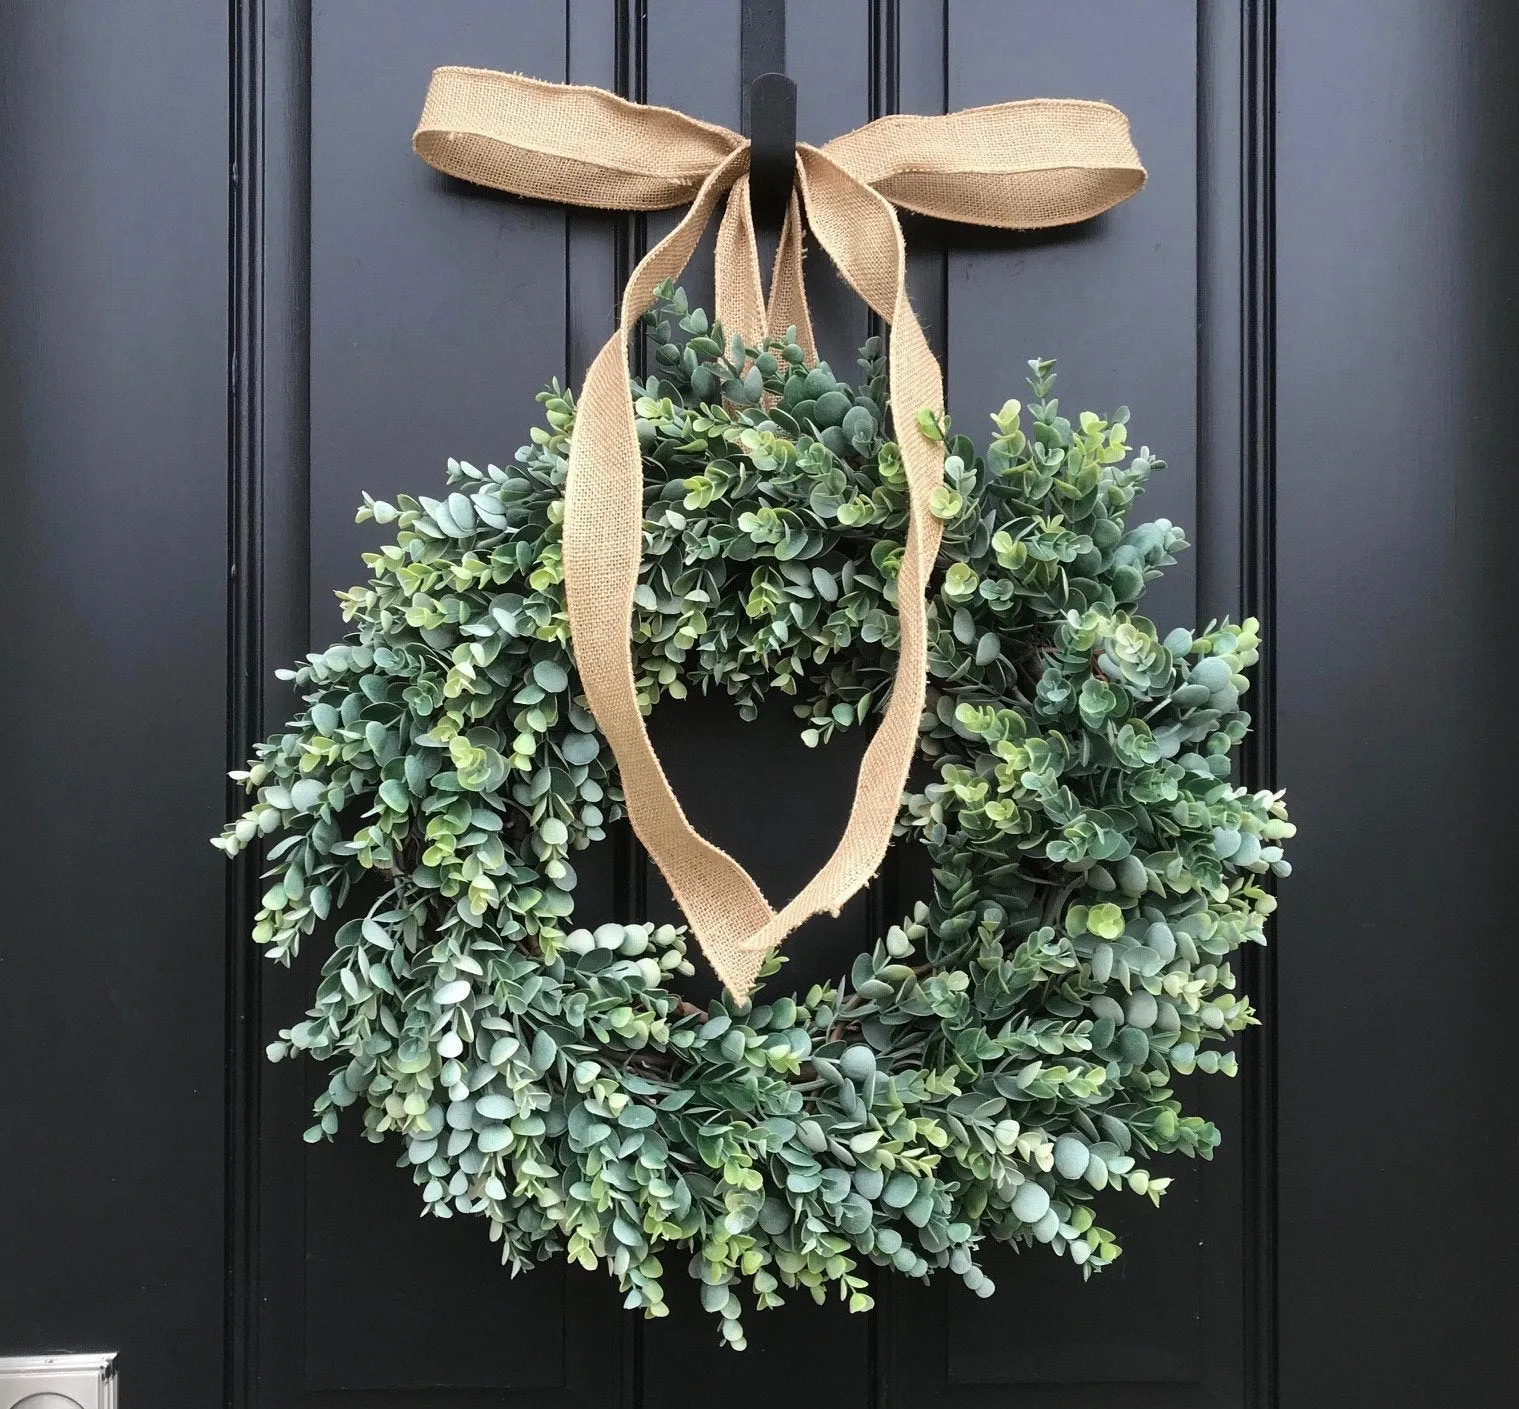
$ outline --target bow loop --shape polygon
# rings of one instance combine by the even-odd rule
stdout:
[[[519,195],[605,209],[650,210],[688,203],[691,209],[633,271],[623,295],[619,328],[592,362],[579,398],[566,479],[562,553],[571,643],[588,704],[616,759],[630,821],[666,880],[717,974],[735,995],[746,994],[767,952],[812,914],[834,913],[871,878],[889,844],[924,708],[927,662],[926,588],[942,536],[928,499],[943,477],[942,448],[921,433],[918,412],[943,413],[941,372],[905,295],[905,247],[895,206],[946,219],[1010,228],[1033,228],[1085,219],[1135,193],[1145,180],[1122,113],[1104,103],[1048,100],[1008,103],[937,117],[887,116],[819,147],[798,143],[797,175],[766,299],[749,199],[749,144],[727,129],[601,91],[468,68],[440,68],[433,77],[413,146],[426,161],[446,174]],[[811,358],[813,345],[802,274],[803,218],[849,284],[892,328],[888,367],[891,411],[906,478],[908,512],[898,576],[899,650],[893,689],[863,760],[848,823],[833,853],[797,896],[776,913],[742,865],[697,833],[681,810],[650,742],[639,708],[630,627],[642,545],[643,480],[627,367],[628,336],[663,281],[680,276],[715,208],[726,194],[716,257],[717,317],[753,345],[792,326]]]
[[[1082,221],[1137,193],[1146,179],[1122,112],[1109,104],[1091,101],[1035,99],[991,105],[943,115],[891,115],[827,142],[822,151],[898,207],[946,220],[1012,229],[1031,229]]]
[[[470,182],[532,198],[611,210],[657,210],[690,203],[714,169],[746,143],[737,134],[670,109],[634,103],[598,88],[551,83],[514,74],[460,67],[435,69],[413,141],[415,152],[436,169]]]

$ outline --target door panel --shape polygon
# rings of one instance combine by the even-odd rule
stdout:
[[[1512,177],[1519,98],[1513,79],[1519,8],[1482,2],[1448,9],[1390,0],[1370,27],[1362,5],[1283,0],[1278,21],[1279,458],[1277,491],[1279,770],[1301,831],[1294,881],[1283,896],[1278,963],[1281,1126],[1281,1315],[1283,1400],[1432,1405],[1502,1402],[1515,1372],[1519,1293],[1510,1271],[1516,1241],[1502,1183],[1483,1171],[1511,1167],[1518,1147],[1510,1067],[1518,951],[1494,919],[1493,882],[1510,887],[1519,817],[1511,705],[1514,671],[1496,658],[1492,621],[1512,617],[1519,496],[1507,457],[1491,450],[1492,410],[1510,400],[1517,363],[1519,209]],[[1359,405],[1375,426],[1375,446],[1365,446],[1350,424]],[[1427,1143],[1410,1132],[1431,1118],[1456,1138]],[[1355,1073],[1347,1090],[1330,1078],[1337,1068]]]
[[[1019,234],[953,231],[947,256],[948,402],[957,427],[981,438],[989,410],[1019,394],[1028,357],[1056,356],[1063,407],[1107,412],[1122,402],[1133,408],[1132,435],[1169,461],[1140,506],[1146,517],[1166,517],[1184,526],[1197,546],[1148,591],[1143,608],[1164,630],[1240,610],[1232,589],[1236,540],[1204,541],[1198,503],[1239,472],[1199,434],[1200,400],[1241,337],[1240,308],[1229,281],[1239,250],[1239,206],[1199,207],[1200,174],[1238,193],[1238,151],[1209,142],[1202,118],[1221,92],[1239,102],[1238,48],[1200,31],[1200,10],[1165,0],[1123,6],[1080,0],[1049,14],[987,0],[952,0],[947,7],[948,108],[955,109],[1012,97],[1056,94],[1109,99],[1126,111],[1149,177],[1140,197],[1077,229]],[[1113,1269],[1084,1283],[1075,1270],[1044,1255],[998,1250],[987,1262],[999,1292],[984,1302],[957,1285],[897,1289],[885,1352],[893,1368],[891,1403],[1058,1406],[1237,1404],[1243,1392],[1242,1110],[1238,1091],[1218,1082],[1180,1083],[1184,1097],[1221,1126],[1225,1148],[1210,1166],[1173,1161],[1174,1182],[1159,1211],[1120,1197],[1103,1207],[1126,1252]],[[1125,62],[1093,64],[1098,54],[1125,56]]]
[[[59,0],[44,5],[0,3],[0,552],[0,1058],[7,1092],[0,1148],[0,1355],[116,1349],[144,1404],[212,1404],[222,1387],[223,1245],[224,869],[206,843],[226,809],[227,699],[227,22],[219,8],[155,0],[128,7]]]
[[[440,1405],[468,1392],[520,1404],[608,1403],[620,1393],[671,1408],[706,1398],[713,1383],[737,1406],[766,1401],[790,1378],[837,1404],[1027,1403],[1192,1405],[1238,1398],[1241,1376],[1241,1167],[1232,1152],[1200,1179],[1183,1167],[1163,1210],[1116,1208],[1110,1216],[1131,1251],[1116,1270],[1088,1286],[1049,1256],[993,1256],[1000,1296],[983,1303],[955,1288],[880,1286],[880,1311],[866,1318],[804,1302],[753,1318],[747,1360],[724,1353],[686,1278],[670,1276],[671,1317],[645,1326],[619,1316],[609,1287],[553,1265],[509,1282],[476,1227],[417,1220],[410,1178],[356,1138],[299,1150],[294,1073],[265,1071],[265,1207],[294,1217],[302,1235],[263,1255],[264,1340],[303,1348],[259,1355],[259,1401]],[[551,0],[503,8],[462,0],[426,7],[318,2],[279,13],[307,39],[284,47],[309,108],[309,174],[297,157],[265,179],[308,185],[307,260],[291,273],[309,289],[309,471],[308,612],[313,645],[339,630],[328,589],[349,583],[375,533],[350,522],[363,489],[384,497],[441,483],[444,456],[500,462],[524,439],[543,379],[578,375],[610,327],[609,311],[631,260],[675,220],[576,213],[484,192],[432,174],[407,148],[428,69],[450,61],[599,83],[736,127],[741,113],[739,0],[657,0],[646,9]],[[1201,66],[1197,12],[1162,0],[1119,9],[1089,0],[1048,15],[1033,5],[954,0],[946,6],[831,0],[792,12],[788,68],[800,87],[799,135],[820,142],[889,109],[927,111],[1051,93],[1110,98],[1128,110],[1151,177],[1145,197],[1079,229],[1016,236],[909,220],[914,300],[945,360],[951,413],[972,434],[1021,383],[1028,356],[1059,356],[1067,406],[1134,405],[1137,433],[1172,461],[1146,508],[1190,526],[1209,465],[1199,464],[1198,391],[1206,383],[1198,308],[1209,277],[1198,232],[1199,105],[1208,86],[1239,84],[1231,65]],[[721,699],[663,704],[650,725],[678,792],[701,828],[742,857],[774,898],[795,892],[843,825],[863,738],[806,751],[783,699],[744,726]],[[815,920],[793,938],[779,984],[795,988],[836,973],[927,886],[921,861],[893,855],[879,882],[834,920]],[[677,917],[662,881],[623,837],[582,869],[581,914]],[[818,252],[806,271],[823,353],[846,375],[873,321]],[[1198,602],[1198,573],[1188,561],[1157,591],[1154,612],[1165,625],[1231,610],[1234,601]],[[266,1004],[265,1037],[299,999],[299,983],[279,983]],[[1241,1115],[1234,1093],[1208,1092],[1203,1106],[1236,1135]],[[683,279],[699,301],[709,297],[710,236]],[[1236,305],[1229,326],[1208,326],[1226,347],[1239,339]],[[1226,249],[1237,248],[1237,227],[1209,232]],[[1131,1335],[1085,1332],[1113,1318]],[[1095,65],[1103,50],[1145,61]],[[374,1286],[406,1288],[377,1302]]]
[[[569,31],[563,2],[514,6],[317,3],[308,16],[293,9],[279,18],[309,28],[307,43],[284,50],[292,64],[308,64],[310,182],[308,259],[291,273],[309,289],[309,538],[303,569],[312,589],[305,614],[312,643],[336,639],[343,629],[331,591],[362,576],[359,553],[380,539],[352,522],[364,490],[385,498],[441,482],[447,456],[485,463],[509,458],[538,409],[532,396],[551,375],[565,376],[568,341],[567,264],[584,242],[567,214],[443,180],[410,155],[409,142],[431,66],[447,61],[507,67],[562,81],[568,77]],[[525,1278],[510,1279],[480,1226],[418,1219],[418,1192],[387,1150],[371,1148],[351,1129],[332,1146],[295,1148],[291,1087],[307,1103],[324,1084],[316,1071],[276,1070],[263,1078],[281,1118],[265,1120],[264,1190],[287,1238],[263,1253],[262,1344],[282,1347],[257,1361],[259,1401],[287,1405],[318,1394],[328,1404],[440,1406],[479,1394],[525,1406],[602,1405],[615,1397],[622,1353],[615,1287],[554,1263]],[[587,904],[611,908],[613,863],[609,854],[580,869]],[[282,984],[268,1026],[290,1021],[302,984]],[[592,55],[603,62],[613,49],[607,32]]]
[[[1105,0],[1071,0],[1036,22],[1038,8],[989,0],[952,0],[948,6],[949,109],[1033,96],[1067,96],[1110,100],[1126,113],[1149,178],[1140,196],[1081,226],[1012,236],[998,231],[956,231],[949,261],[949,408],[958,425],[980,439],[987,433],[987,415],[1011,395],[1025,399],[1025,361],[1035,356],[1056,357],[1062,405],[1106,412],[1123,403],[1133,409],[1132,438],[1155,448],[1170,464],[1146,492],[1142,511],[1192,528],[1196,521],[1198,232],[1197,173],[1199,72],[1196,6],[1169,0],[1142,0],[1116,7]],[[1195,558],[1188,554],[1146,593],[1145,610],[1164,628],[1196,620]],[[1098,55],[1126,56],[1119,62],[1095,61]]]

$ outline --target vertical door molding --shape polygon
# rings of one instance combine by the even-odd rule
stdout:
[[[1242,204],[1239,549],[1240,614],[1260,619],[1261,646],[1248,701],[1253,726],[1240,755],[1241,782],[1254,789],[1276,785],[1277,771],[1276,425],[1276,0],[1246,0],[1242,8],[1240,155]],[[1277,1402],[1277,1118],[1276,1079],[1278,1036],[1276,949],[1280,937],[1273,921],[1265,948],[1254,947],[1240,958],[1244,986],[1263,1022],[1241,1042],[1244,1154],[1243,1212],[1247,1276],[1245,1286],[1245,1379],[1248,1405],[1266,1409]]]

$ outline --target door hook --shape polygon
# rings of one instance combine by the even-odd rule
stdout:
[[[767,72],[756,77],[749,86],[749,115],[751,208],[758,228],[779,231],[785,219],[795,179],[796,109],[797,91],[795,83],[783,73]]]

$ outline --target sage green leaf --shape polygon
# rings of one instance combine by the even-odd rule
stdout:
[[[1048,1214],[1050,1203],[1049,1193],[1041,1186],[1031,1180],[1020,1185],[1014,1194],[1010,1205],[1012,1212],[1024,1223],[1036,1223]]]
[[[887,1180],[881,1197],[882,1201],[887,1207],[898,1209],[906,1208],[917,1197],[918,1185],[913,1176],[903,1171],[897,1171]]]
[[[531,674],[535,683],[547,693],[556,694],[567,688],[569,677],[561,665],[551,660],[540,660],[533,666]]]
[[[321,802],[325,794],[325,787],[319,779],[306,778],[298,781],[291,785],[289,792],[292,807],[299,811],[309,811]]]
[[[851,1080],[864,1081],[876,1071],[875,1056],[869,1047],[862,1044],[856,1044],[845,1051],[839,1061],[840,1070]]]
[[[560,751],[566,762],[574,766],[585,766],[594,761],[600,753],[600,741],[596,735],[583,732],[571,732],[564,737],[560,744]]]
[[[1073,1181],[1081,1179],[1084,1175],[1090,1158],[1089,1149],[1085,1142],[1072,1135],[1063,1135],[1055,1142],[1054,1149],[1055,1168],[1062,1178]]]
[[[1087,928],[1093,933],[1108,939],[1115,939],[1122,934],[1124,927],[1123,913],[1118,906],[1110,902],[1102,902],[1089,908],[1086,919]]]

